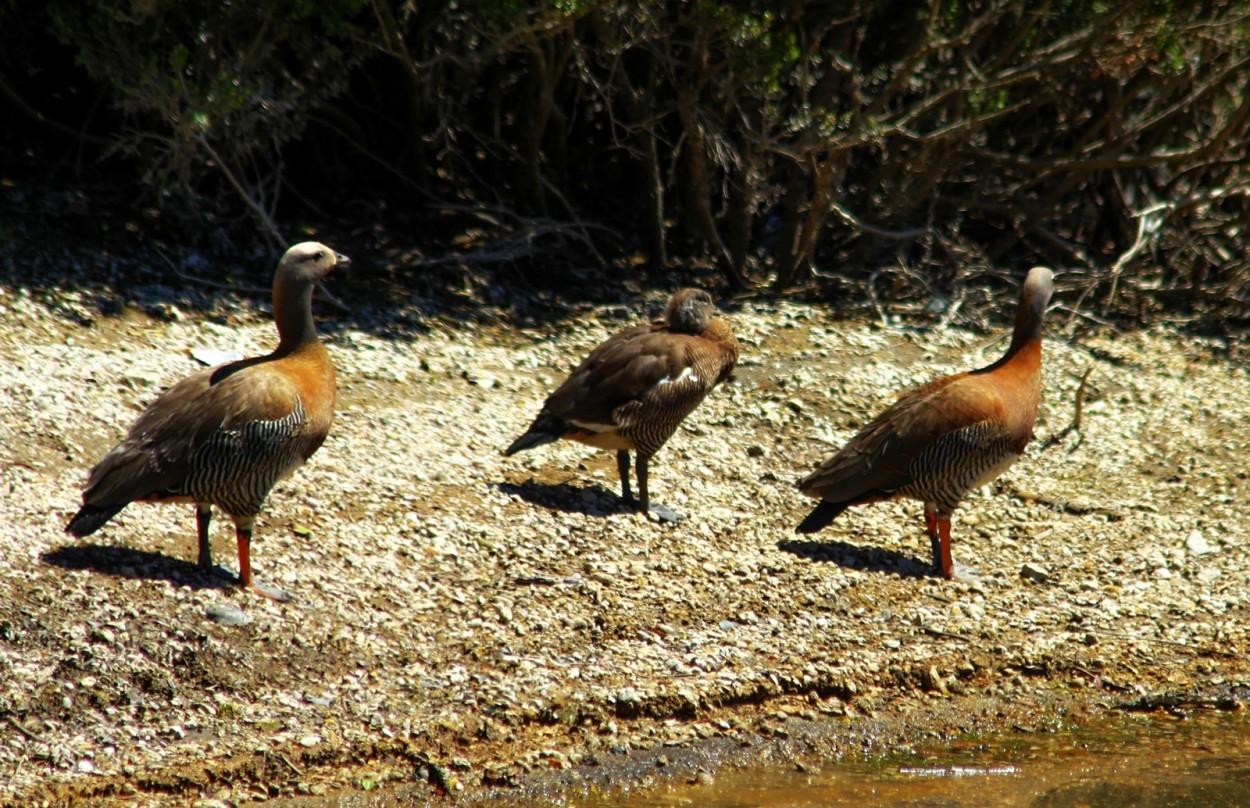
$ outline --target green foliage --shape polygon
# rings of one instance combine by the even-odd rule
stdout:
[[[364,0],[292,0],[274,3],[225,3],[214,0],[182,0],[175,2],[116,0],[82,3],[72,0],[53,0],[46,7],[54,34],[74,50],[77,63],[110,91],[113,105],[125,114],[130,130],[118,145],[136,154],[154,185],[190,196],[205,177],[219,170],[230,173],[237,184],[251,185],[273,168],[283,145],[301,136],[314,110],[343,92],[358,55],[345,46],[356,30],[353,20],[364,6]]]

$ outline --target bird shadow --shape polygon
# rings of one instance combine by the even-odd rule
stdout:
[[[599,485],[577,486],[566,482],[556,483],[542,483],[532,479],[519,483],[504,482],[491,484],[503,493],[518,497],[532,504],[552,510],[602,517],[622,513],[636,513],[638,508],[624,500],[617,494]]]
[[[180,586],[184,585],[196,589],[224,589],[234,586],[237,582],[233,575],[218,566],[207,571],[200,568],[197,564],[155,552],[91,543],[63,546],[41,554],[41,560],[49,565],[69,570],[98,572],[120,578],[163,580]]]
[[[815,562],[834,563],[845,568],[893,574],[903,577],[921,579],[934,576],[933,567],[902,553],[877,547],[861,547],[837,540],[827,541],[795,540],[785,539],[777,543],[778,549]]]

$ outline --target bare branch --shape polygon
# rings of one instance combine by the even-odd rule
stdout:
[[[917,227],[899,231],[888,230],[865,222],[850,212],[841,204],[837,202],[832,202],[829,208],[845,222],[860,231],[879,237],[896,240],[909,240],[917,238],[928,232],[928,227]]]
[[[1061,431],[1050,436],[1042,446],[1040,451],[1044,451],[1061,442],[1070,434],[1074,432],[1078,434],[1078,439],[1068,453],[1074,452],[1082,444],[1084,436],[1081,430],[1083,407],[1088,381],[1094,367],[1091,363],[1084,371],[1074,397],[1074,413],[1072,421]]]
[[[202,148],[212,157],[215,164],[238,194],[243,202],[256,216],[264,227],[266,233],[278,248],[284,247],[287,243],[278,226],[271,216],[257,201],[254,195],[249,192],[203,133],[198,133],[197,138]]]

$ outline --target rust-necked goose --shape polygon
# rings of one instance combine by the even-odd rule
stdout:
[[[253,581],[250,563],[250,546],[254,521],[272,487],[306,461],[321,446],[332,423],[336,395],[335,368],[317,336],[310,303],[315,284],[332,270],[350,264],[348,259],[320,243],[310,242],[294,245],[282,256],[273,281],[273,310],[280,343],[269,355],[236,361],[200,371],[167,389],[143,411],[122,441],[91,469],[81,508],[67,526],[67,532],[79,537],[93,533],[131,502],[192,502],[196,507],[200,568],[212,568],[209,532],[212,506],[217,506],[234,520],[239,561],[238,584],[272,598],[289,599],[288,592]]]
[[[877,502],[901,496],[923,501],[927,534],[931,538],[935,568],[945,579],[953,576],[950,542],[950,518],[966,493],[997,478],[1021,456],[1032,435],[1040,396],[1043,316],[1054,289],[1052,271],[1038,266],[1029,272],[1023,285],[1011,344],[1003,358],[985,368],[940,378],[905,393],[852,438],[842,449],[823,459],[818,468],[797,483],[803,494],[822,500],[796,529],[800,534],[820,531],[850,506]]]

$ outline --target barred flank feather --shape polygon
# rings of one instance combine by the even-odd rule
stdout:
[[[936,505],[939,513],[953,513],[959,503],[979,482],[986,474],[1006,464],[1010,465],[1020,454],[1013,450],[1013,438],[1003,426],[986,420],[946,434],[933,442],[917,456],[908,469],[914,481],[898,489],[901,495]]]
[[[186,496],[195,501],[215,504],[231,515],[254,515],[258,513],[270,489],[293,470],[303,463],[308,451],[307,441],[302,434],[306,421],[306,409],[298,396],[290,413],[281,419],[248,421],[233,429],[221,429],[214,431],[192,456],[190,472],[182,485],[174,489],[174,494]]]

